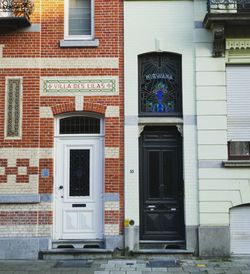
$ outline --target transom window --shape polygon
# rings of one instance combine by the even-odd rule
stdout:
[[[65,39],[92,39],[94,34],[93,33],[93,0],[65,0]]]
[[[62,134],[100,134],[100,119],[91,117],[79,116],[71,116],[73,117],[69,117],[60,119],[59,129],[59,133]]]
[[[138,60],[139,68],[139,116],[182,116],[182,108],[181,95],[182,87],[181,64],[181,55],[167,52],[154,52],[140,55]]]

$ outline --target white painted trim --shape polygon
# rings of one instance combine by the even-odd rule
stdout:
[[[76,111],[83,111],[83,109],[84,97],[80,95],[76,95],[78,96],[75,96],[75,107]]]
[[[67,40],[93,40],[94,36],[94,0],[91,0],[91,35],[81,35],[83,36],[75,35],[69,35],[69,23],[68,25],[69,19],[69,0],[64,0],[64,39]]]
[[[3,58],[3,52],[4,44],[0,44],[0,58]]]
[[[51,107],[40,107],[39,116],[41,118],[54,118],[54,115],[53,115]]]
[[[249,49],[250,47],[250,39],[240,38],[242,39],[236,38],[232,39],[226,39],[226,50],[230,50],[231,49],[235,50],[240,49]]]
[[[104,222],[104,210],[103,195],[104,183],[103,178],[104,178],[103,138],[101,137],[91,137],[87,136],[78,138],[72,137],[62,138],[55,138],[55,145],[56,149],[54,165],[54,174],[55,178],[54,191],[55,199],[54,208],[54,212],[53,239],[60,239],[63,237],[66,239],[77,239],[78,237],[86,239],[99,239],[103,238]],[[90,165],[95,165],[95,170],[90,167],[90,191],[90,195],[86,197],[68,197],[68,189],[67,187],[69,175],[66,169],[62,172],[58,173],[64,167],[68,168],[69,158],[69,152],[72,148],[81,149],[90,149]],[[61,228],[63,224],[63,217],[61,207],[65,203],[86,203],[89,208],[85,210],[88,212],[95,211],[94,216],[94,230],[91,230],[74,235],[74,232],[70,232],[63,235]],[[59,190],[59,185],[64,185],[63,190]],[[65,205],[65,209],[70,206]],[[100,170],[97,174],[96,170]],[[61,200],[63,196],[63,201]]]
[[[104,135],[104,120],[100,115],[92,114],[94,113],[82,112],[71,112],[73,113],[69,113],[56,116],[54,127],[55,137],[58,137],[63,138],[63,137],[67,138],[90,137],[103,137]],[[60,120],[64,118],[70,117],[74,117],[75,116],[81,116],[97,118],[100,120],[100,134],[60,134]]]
[[[23,77],[19,76],[15,76],[11,77],[7,76],[6,78],[5,76],[5,110],[4,129],[4,138],[7,140],[18,140],[22,139],[22,122],[23,104]],[[19,102],[20,106],[19,121],[19,129],[18,136],[13,137],[7,136],[8,114],[8,81],[12,79],[16,79],[20,80],[20,87]]]

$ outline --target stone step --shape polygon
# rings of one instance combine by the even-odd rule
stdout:
[[[185,250],[185,241],[181,240],[171,241],[165,241],[147,240],[141,240],[139,243],[139,249],[145,250],[143,249],[151,249],[158,250],[162,249],[167,250]]]
[[[104,244],[103,240],[57,240],[52,242],[52,249],[65,248],[75,248],[79,249],[84,248],[98,249],[99,248],[103,249],[104,248]]]
[[[76,259],[80,260],[85,259],[111,259],[113,250],[110,250],[98,248],[58,248],[57,249],[53,249],[40,251],[39,255],[39,259],[44,260],[69,260]]]
[[[152,258],[165,256],[170,255],[170,256],[173,255],[183,256],[182,255],[186,257],[187,256],[193,256],[194,254],[194,250],[180,249],[138,249],[140,250],[133,251],[132,254],[137,258]]]

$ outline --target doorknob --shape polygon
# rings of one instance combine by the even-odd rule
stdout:
[[[60,190],[64,188],[63,187],[62,185],[60,186],[59,187]]]
[[[147,208],[156,208],[156,206],[154,205],[148,205]]]
[[[154,211],[156,209],[156,205],[147,205],[149,206],[145,207],[151,211]]]

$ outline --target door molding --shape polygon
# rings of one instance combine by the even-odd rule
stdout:
[[[175,241],[185,241],[184,206],[183,168],[182,145],[182,138],[176,126],[145,126],[144,130],[139,140],[139,151],[140,167],[139,180],[140,220],[140,240]],[[155,226],[152,223],[160,223]],[[150,170],[151,163],[153,166]]]
[[[88,203],[92,204],[95,208],[94,218],[93,225],[94,223],[96,233],[89,232],[79,237],[77,233],[69,239],[102,239],[104,231],[104,216],[103,193],[104,185],[103,187],[104,169],[104,134],[103,127],[104,123],[102,117],[95,115],[90,115],[82,113],[72,113],[68,115],[59,115],[55,121],[55,133],[54,142],[55,146],[54,161],[54,207],[53,240],[66,239],[68,238],[62,236],[62,228],[60,229],[60,224],[62,227],[64,221],[62,215],[63,214],[60,208],[65,195],[65,191],[67,191],[67,186],[63,193],[58,189],[61,184],[66,182],[69,183],[69,179],[64,179],[69,177],[69,172],[65,168],[69,169],[70,150],[90,150],[89,155],[90,166],[92,164],[89,168],[92,176],[89,182],[93,184],[90,190],[89,196],[80,196],[80,198],[73,199],[67,196],[65,202],[72,202],[72,210],[82,210],[82,215],[85,215],[84,210],[74,205],[78,204],[82,205]],[[82,116],[100,118],[100,134],[60,134],[59,130],[60,120],[64,118],[72,117],[73,116]],[[91,172],[92,168],[96,169]],[[87,218],[88,213],[84,216]]]

